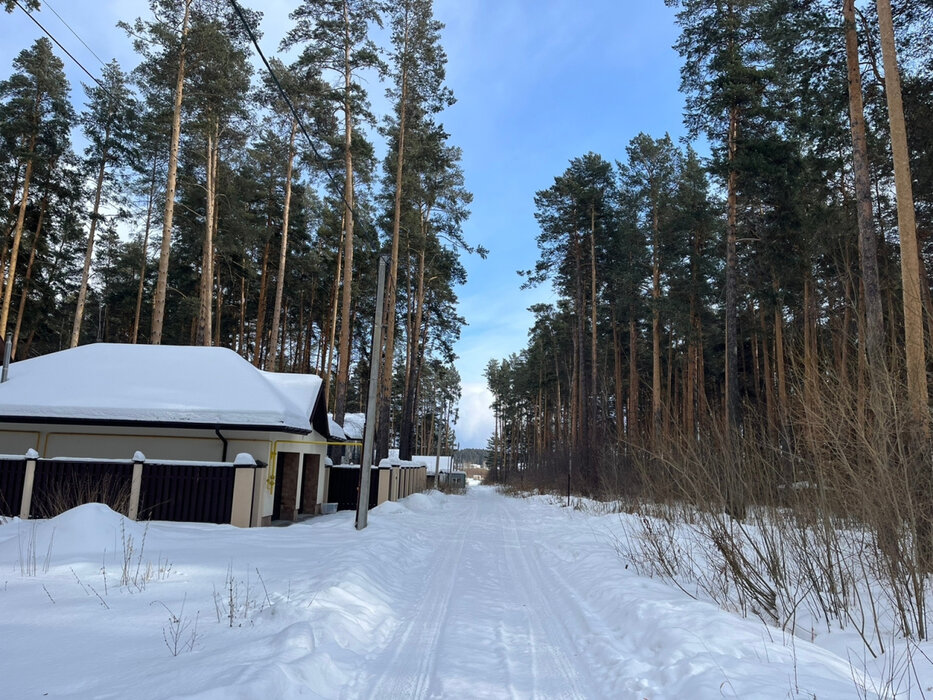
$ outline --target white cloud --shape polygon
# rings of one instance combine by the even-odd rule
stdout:
[[[485,448],[489,438],[494,430],[494,419],[491,407],[493,397],[483,382],[465,382],[462,386],[462,394],[459,406],[459,420],[455,427],[460,446],[464,448],[470,447]]]

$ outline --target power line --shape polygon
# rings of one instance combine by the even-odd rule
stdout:
[[[50,39],[100,87],[105,90],[106,89],[99,79],[89,72],[87,68],[70,53],[36,18],[21,4],[19,0],[13,0],[17,7],[23,11]]]
[[[237,0],[229,0],[249,36],[258,54],[275,84],[279,93],[285,101],[314,155],[321,165],[323,172],[339,192],[338,184],[335,177],[331,173],[327,166],[327,162],[318,151],[306,129],[297,111],[260,47],[251,27],[244,16]],[[350,204],[346,196],[346,186],[341,197],[344,204],[351,213],[354,221],[358,219],[356,208]]]
[[[97,60],[103,67],[105,63],[75,31],[68,23],[51,5],[48,0],[44,0],[44,4],[68,29],[79,41]]]

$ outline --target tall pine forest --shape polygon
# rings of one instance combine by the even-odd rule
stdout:
[[[150,0],[147,16],[126,18],[114,32],[124,34],[135,50],[135,65],[106,64],[79,86],[69,85],[64,68],[67,57],[46,37],[23,49],[0,84],[0,263],[2,290],[0,334],[12,341],[13,361],[93,342],[203,345],[229,347],[262,370],[320,374],[336,419],[365,410],[379,258],[388,260],[387,304],[379,313],[387,327],[380,421],[381,452],[401,443],[403,455],[451,450],[460,386],[452,351],[464,321],[457,313],[457,287],[466,280],[461,256],[486,253],[465,241],[461,229],[471,202],[460,165],[461,153],[443,127],[443,110],[455,100],[445,81],[446,58],[431,0],[303,0],[290,15],[290,29],[280,45],[269,50],[270,70],[259,61],[253,41],[261,40],[261,12],[229,0]],[[372,111],[373,90],[385,93],[386,114]],[[37,12],[43,3],[30,0],[23,7]],[[7,12],[22,11],[14,2],[5,2]]]
[[[535,196],[539,257],[532,269],[520,271],[522,285],[553,288],[554,302],[536,305],[526,347],[521,352],[489,361],[485,374],[494,400],[495,428],[486,452],[491,480],[504,484],[588,495],[647,496],[655,502],[704,503],[741,518],[750,505],[808,502],[869,520],[882,509],[881,535],[912,523],[911,546],[930,554],[933,510],[927,378],[931,369],[933,241],[933,6],[923,1],[665,0],[676,14],[686,137],[678,141],[663,133],[639,133],[621,153],[580,153]]]

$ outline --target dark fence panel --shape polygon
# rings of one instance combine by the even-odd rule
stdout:
[[[338,503],[338,510],[356,510],[358,502],[358,496],[360,476],[360,468],[356,466],[347,467],[342,466],[331,467],[327,501]],[[377,469],[373,469],[370,480],[369,507],[374,508],[378,502],[378,485],[379,473]]]
[[[380,474],[378,469],[372,469],[370,476],[370,488],[369,508],[375,508],[378,504],[378,491]]]
[[[357,506],[357,497],[359,481],[359,469],[339,466],[335,466],[330,469],[330,475],[327,502],[337,502],[337,510],[355,510]]]
[[[11,517],[20,515],[20,510],[23,493],[26,465],[26,459],[0,459],[0,515]]]
[[[231,519],[235,470],[233,466],[201,466],[185,464],[163,464],[148,462],[143,467],[138,519],[217,523],[230,523]]]
[[[30,512],[30,517],[49,518],[82,504],[98,502],[105,504],[115,511],[127,514],[131,492],[133,466],[131,462],[48,460],[37,460]]]

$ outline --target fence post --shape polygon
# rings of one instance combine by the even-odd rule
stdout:
[[[257,464],[254,458],[248,453],[238,453],[234,461],[234,480],[230,524],[239,527],[248,527],[252,526],[253,500],[253,482]]]
[[[129,502],[127,517],[131,520],[137,520],[138,516],[140,496],[141,494],[141,482],[143,466],[146,458],[144,454],[140,451],[135,451],[133,458],[133,469],[131,485],[131,492]]]
[[[34,449],[30,448],[26,453],[24,457],[25,461],[25,471],[23,489],[20,512],[20,518],[24,520],[29,518],[35,474],[36,465],[39,455]]]
[[[392,501],[399,501],[399,481],[400,465],[397,463],[393,463],[391,469],[391,482],[389,499]]]

